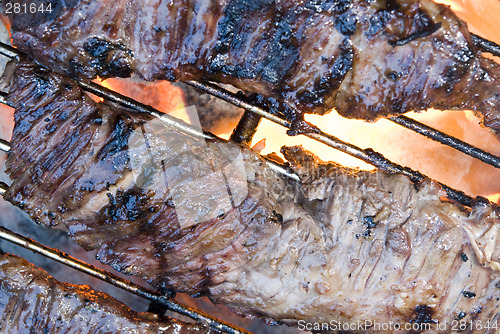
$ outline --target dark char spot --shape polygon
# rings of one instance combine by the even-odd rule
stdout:
[[[352,69],[354,56],[352,44],[349,38],[345,38],[340,47],[340,53],[333,61],[330,71],[318,80],[315,84],[314,91],[304,90],[298,91],[297,96],[300,101],[306,104],[311,104],[315,106],[324,104],[325,97],[337,89],[347,74]]]
[[[218,42],[215,49],[219,53],[225,53],[229,51],[233,38],[241,23],[243,14],[258,11],[266,11],[275,4],[273,0],[233,0],[227,5],[222,20],[218,23],[219,35]]]
[[[225,9],[224,16],[218,23],[218,41],[213,54],[209,63],[209,71],[213,73],[221,72],[224,74],[241,78],[252,78],[260,77],[264,80],[274,85],[279,85],[289,75],[289,71],[294,70],[294,66],[299,57],[299,43],[294,33],[294,29],[300,11],[279,8],[274,1],[266,0],[253,1],[249,0],[231,0]],[[272,13],[272,19],[268,22],[269,34],[261,39],[265,40],[266,48],[262,48],[258,41],[246,56],[249,61],[238,63],[230,63],[228,53],[230,49],[236,54],[246,49],[248,43],[254,42],[254,22],[264,15]],[[258,59],[257,65],[248,63],[253,59]]]
[[[365,33],[368,36],[373,36],[383,29],[386,25],[390,17],[390,15],[388,11],[384,10],[377,13],[372,17],[370,19],[370,25],[368,29]]]
[[[415,318],[410,321],[417,324],[437,323],[437,321],[433,319],[432,318],[434,314],[434,310],[430,307],[426,305],[418,305],[415,309],[415,314],[416,312]]]
[[[275,211],[273,211],[273,214],[277,219],[280,223],[283,223],[283,216]]]
[[[468,291],[463,291],[463,293],[464,297],[469,298],[473,298],[477,295],[475,293]]]
[[[403,73],[394,71],[389,71],[386,76],[390,79],[390,80],[395,81],[399,80],[403,75]]]
[[[122,45],[118,43],[114,43],[105,39],[96,37],[92,37],[84,43],[83,48],[94,60],[90,61],[90,64],[96,68],[99,75],[104,77],[108,76],[129,77],[132,73],[131,62],[130,58],[132,58],[132,51],[126,48]]]
[[[120,117],[116,121],[110,140],[103,147],[99,153],[99,159],[109,158],[110,155],[114,155],[119,153],[128,147],[128,141],[132,130],[128,127],[125,120]]]
[[[57,129],[57,125],[54,124],[50,125],[52,124],[48,124],[46,127],[46,129],[48,133],[52,133],[56,131]]]
[[[366,230],[363,234],[364,237],[368,237],[372,235],[372,229],[376,227],[377,223],[373,221],[374,216],[367,216],[363,218],[363,224],[367,225],[366,226]]]
[[[349,36],[355,33],[356,29],[357,21],[358,19],[356,14],[352,12],[349,11],[337,17],[335,24],[335,27],[344,35]]]

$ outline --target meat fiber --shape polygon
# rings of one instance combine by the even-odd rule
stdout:
[[[446,194],[437,183],[430,180],[415,185],[402,175],[361,171],[322,161],[299,147],[284,148],[283,153],[301,180],[296,182],[270,169],[257,153],[226,141],[199,139],[170,128],[151,115],[134,113],[106,102],[96,103],[83,93],[75,82],[23,61],[17,67],[9,100],[16,108],[12,147],[7,159],[7,170],[13,182],[4,198],[27,211],[39,223],[66,229],[75,241],[87,249],[97,249],[99,260],[125,273],[141,276],[157,288],[171,288],[194,295],[208,295],[214,302],[225,304],[239,314],[259,316],[297,326],[302,321],[322,323],[363,323],[367,330],[376,330],[368,324],[393,322],[408,326],[434,326],[432,332],[445,332],[436,327],[438,323],[450,326],[456,318],[475,324],[498,320],[500,301],[499,225],[498,210],[493,204],[467,208],[442,199]]]
[[[43,270],[36,267],[25,260],[16,256],[0,253],[0,333],[89,333],[98,334],[103,333],[179,334],[212,333],[214,332],[201,326],[191,325],[167,318],[162,318],[150,313],[136,313],[121,303],[104,293],[92,290],[89,286],[73,285],[59,282]]]
[[[315,130],[302,121],[305,112],[323,114],[334,108],[343,116],[370,120],[428,108],[449,109],[473,109],[481,116],[485,125],[500,135],[500,93],[499,66],[494,62],[482,57],[471,41],[466,25],[447,7],[428,0],[310,0],[306,1],[234,0],[213,1],[121,0],[113,1],[51,0],[53,12],[11,14],[13,43],[21,50],[48,67],[71,76],[87,78],[116,76],[127,77],[134,73],[146,80],[208,80],[231,84],[240,89],[260,95],[255,101],[275,112],[281,111],[294,125],[290,134]],[[29,0],[13,0],[18,4],[29,4]]]

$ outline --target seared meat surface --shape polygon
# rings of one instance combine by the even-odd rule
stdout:
[[[324,113],[335,107],[342,116],[371,120],[415,110],[438,109],[474,109],[483,117],[483,123],[498,135],[500,131],[500,85],[498,65],[480,55],[472,43],[466,26],[448,7],[426,0],[313,0],[304,1],[226,0],[221,1],[201,0],[191,1],[143,0],[91,1],[75,0],[71,1],[50,1],[55,11],[12,15],[13,42],[18,48],[52,69],[73,76],[86,78],[118,76],[127,77],[134,73],[147,80],[161,79],[174,80],[209,80],[231,84],[250,93],[261,94],[257,101],[275,111],[281,110],[296,125],[290,134],[315,130],[303,122],[303,113]],[[29,0],[14,0],[13,3],[25,3]]]
[[[199,326],[188,324],[165,318],[160,318],[152,313],[136,313],[118,301],[104,293],[92,290],[89,286],[73,285],[57,281],[46,272],[36,267],[25,260],[16,256],[0,253],[0,333],[7,333],[104,333],[128,333],[155,334],[159,333],[170,334],[213,333],[212,331]]]
[[[18,66],[9,99],[15,106],[15,127],[7,167],[13,182],[5,198],[26,211],[39,223],[67,229],[74,240],[87,249],[97,249],[101,261],[123,272],[140,276],[158,288],[167,287],[194,295],[208,294],[214,302],[223,303],[239,314],[260,316],[294,325],[299,321],[322,322],[390,321],[404,324],[445,322],[449,323],[458,317],[475,323],[496,318],[499,310],[500,286],[497,240],[499,235],[498,209],[492,205],[468,209],[441,199],[445,194],[438,184],[429,180],[415,186],[405,176],[348,169],[334,163],[322,162],[299,147],[284,148],[283,153],[302,181],[295,182],[270,169],[257,153],[227,142],[201,140],[169,128],[152,116],[134,113],[104,102],[96,103],[83,93],[74,82],[23,61]]]

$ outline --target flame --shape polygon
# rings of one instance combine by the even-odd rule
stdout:
[[[191,124],[195,122],[187,111],[185,103],[181,89],[166,81],[146,82],[140,82],[129,79],[111,78],[112,79],[100,80],[98,78],[97,82],[106,88],[122,94],[144,104],[149,105],[158,110]],[[100,102],[103,99],[98,98]]]
[[[500,204],[500,193],[496,193],[498,194],[489,195],[491,196],[486,196],[487,199],[494,203]]]
[[[500,16],[500,4],[498,0],[435,0],[436,2],[448,5],[450,5],[457,15],[467,23],[470,31],[495,42],[500,44],[500,32],[497,28],[497,23]]]

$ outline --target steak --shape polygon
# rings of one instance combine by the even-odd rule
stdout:
[[[415,185],[404,175],[350,169],[331,162],[323,162],[300,147],[286,147],[281,151],[300,178],[300,183],[276,172],[255,152],[227,141],[199,139],[170,128],[159,119],[147,114],[138,114],[107,102],[96,103],[71,80],[24,60],[17,66],[13,87],[7,99],[16,107],[12,147],[7,160],[7,171],[13,182],[5,198],[26,211],[36,221],[45,225],[66,229],[74,240],[88,250],[96,249],[99,260],[124,273],[140,276],[157,288],[170,288],[196,296],[207,295],[216,303],[223,303],[237,313],[297,325],[302,321],[323,323],[392,322],[409,325],[449,324],[456,318],[475,324],[497,319],[500,295],[499,209],[491,204],[467,208],[443,199],[446,192],[431,179]]]
[[[42,269],[38,268],[18,256],[0,253],[0,332],[5,333],[108,333],[177,334],[214,333],[204,327],[184,323],[168,318],[161,318],[154,314],[148,313],[138,313],[131,310],[123,304],[104,293],[95,291],[88,286],[70,284],[59,282]]]
[[[482,119],[484,124],[500,135],[499,101],[500,97],[498,64],[481,56],[473,44],[465,23],[458,19],[448,7],[426,0],[312,0],[305,1],[235,0],[212,1],[116,0],[111,7],[108,1],[51,0],[52,12],[11,14],[13,44],[21,50],[49,68],[74,77],[87,78],[137,75],[146,80],[208,80],[229,84],[253,94],[254,101],[274,112],[281,111],[294,125],[289,134],[316,130],[302,121],[305,113],[323,114],[334,108],[343,116],[371,120],[429,108],[446,109],[473,109]],[[28,0],[15,0],[11,3],[30,5]]]

